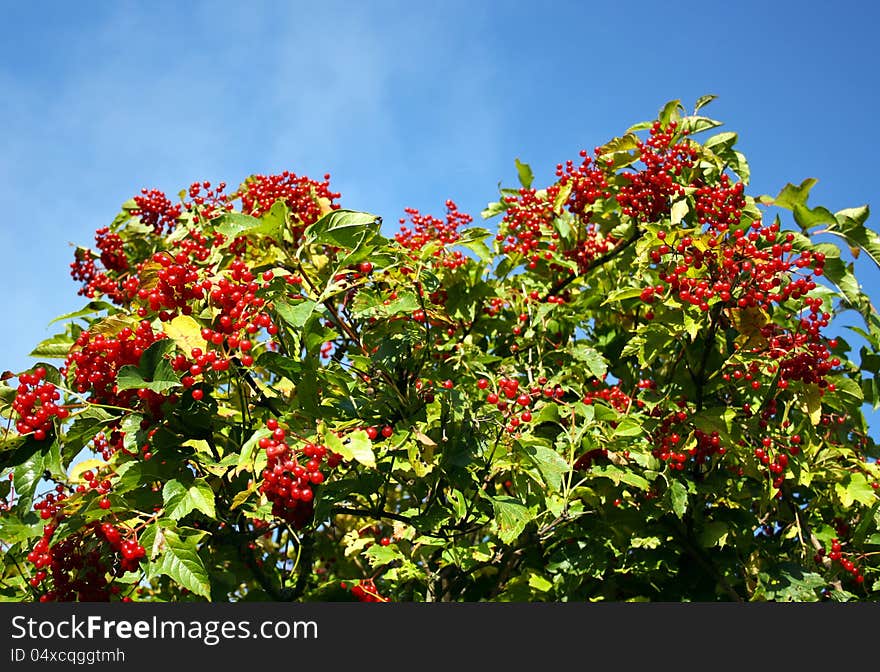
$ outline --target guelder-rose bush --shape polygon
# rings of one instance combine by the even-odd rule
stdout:
[[[555,182],[539,189],[528,166],[516,161],[521,187],[505,189],[483,213],[493,230],[478,227],[450,200],[439,217],[408,209],[393,237],[384,237],[378,216],[344,208],[329,182],[291,174],[252,176],[236,189],[196,181],[177,201],[146,188],[96,233],[94,248],[78,248],[70,271],[87,305],[62,319],[65,330],[35,347],[35,367],[6,377],[3,387],[0,595],[12,601],[315,600],[405,601],[552,600],[873,600],[880,589],[877,446],[868,434],[863,406],[878,402],[880,320],[853,274],[852,255],[880,261],[880,237],[866,226],[867,206],[833,212],[806,204],[813,179],[785,186],[775,198],[748,194],[749,166],[731,134],[700,112],[706,96],[691,115],[675,100],[649,121],[557,167]],[[851,311],[857,327],[836,327],[835,318]]]

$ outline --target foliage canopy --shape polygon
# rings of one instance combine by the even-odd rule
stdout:
[[[224,184],[195,183],[174,203],[160,191],[141,191],[96,237],[96,249],[78,248],[71,271],[88,301],[83,310],[58,318],[65,328],[31,353],[41,362],[0,387],[1,414],[10,421],[1,441],[0,594],[6,600],[630,600],[874,600],[880,587],[877,447],[868,433],[862,405],[878,405],[880,322],[848,259],[861,253],[880,263],[880,239],[867,225],[867,206],[835,212],[806,204],[814,179],[786,185],[776,197],[748,195],[749,167],[732,134],[702,112],[707,96],[688,114],[678,100],[590,153],[558,166],[555,183],[537,189],[530,166],[516,161],[519,182],[481,213],[496,229],[479,228],[449,200],[443,219],[408,210],[399,232],[386,238],[376,215],[341,208],[328,183],[292,174],[252,177],[228,195]],[[833,322],[846,310],[860,315],[857,353]]]

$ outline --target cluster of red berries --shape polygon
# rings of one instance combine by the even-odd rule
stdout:
[[[128,295],[118,280],[111,277],[103,270],[99,270],[95,263],[95,258],[90,250],[83,248],[78,248],[75,253],[74,261],[70,265],[72,279],[82,285],[78,291],[78,295],[91,299],[102,294],[106,296],[113,302],[117,304],[123,304],[129,299]]]
[[[180,313],[186,315],[193,313],[192,303],[204,298],[206,289],[210,287],[210,281],[206,280],[202,283],[198,268],[189,262],[187,251],[180,251],[173,257],[166,253],[157,253],[152,256],[151,263],[158,268],[154,275],[143,273],[144,265],[140,265],[140,282],[137,294],[138,299],[146,304],[138,309],[139,317],[147,317],[147,306],[152,313],[159,312],[159,316],[162,321],[167,321]]]
[[[61,601],[106,601],[120,590],[107,579],[108,572],[118,576],[137,569],[140,561],[147,554],[133,533],[122,530],[110,522],[95,522],[55,543],[51,542],[58,526],[66,517],[63,507],[67,497],[63,484],[57,484],[54,492],[47,494],[34,504],[34,509],[39,512],[41,519],[49,521],[44,527],[42,535],[25,557],[35,570],[28,583],[36,589],[41,587],[51,575],[51,588],[40,595],[40,602]],[[111,488],[108,479],[101,480],[90,470],[82,475],[91,488],[100,494],[104,494]],[[100,501],[101,508],[109,509],[109,501],[104,496]],[[78,493],[87,491],[85,484],[75,488]]]
[[[24,373],[19,376],[19,381],[12,407],[18,416],[15,429],[21,434],[28,434],[33,433],[33,439],[43,441],[51,430],[52,417],[56,417],[60,420],[66,419],[69,415],[68,409],[55,403],[60,400],[60,393],[52,383],[45,381],[47,373],[45,367],[38,367],[31,373]]]
[[[267,464],[262,473],[263,481],[259,489],[272,503],[272,514],[291,523],[298,529],[303,527],[311,520],[314,513],[314,488],[325,480],[325,473],[321,471],[322,462],[326,462],[327,469],[334,469],[341,462],[342,456],[329,450],[323,445],[307,443],[297,450],[286,442],[287,433],[273,417],[266,422],[266,427],[272,432],[271,436],[260,438],[259,445],[266,452]]]
[[[221,345],[225,339],[230,348],[238,349],[247,338],[256,334],[263,328],[270,335],[276,335],[279,329],[264,310],[265,302],[257,293],[261,285],[243,261],[236,259],[231,262],[228,277],[223,277],[214,284],[209,295],[210,303],[219,310],[211,335],[204,337],[215,345]],[[248,347],[242,352],[247,353]]]
[[[707,240],[708,250],[701,249],[690,236],[684,236],[672,247],[664,242],[650,252],[652,262],[660,264],[666,256],[671,257],[659,274],[660,279],[680,301],[698,306],[704,311],[708,310],[708,300],[717,297],[732,308],[748,308],[759,307],[768,311],[772,304],[802,297],[817,286],[809,277],[792,278],[788,274],[793,268],[800,269],[812,266],[812,275],[822,275],[825,258],[821,253],[801,252],[796,256],[791,253],[791,233],[785,234],[783,243],[777,243],[778,223],[762,227],[760,222],[753,222],[750,234],[743,229],[734,229],[732,244],[728,245],[726,238],[718,253],[711,248],[720,245],[717,238]],[[769,250],[759,249],[755,243],[761,238],[774,243]],[[662,242],[668,237],[665,231],[659,231],[658,237]],[[653,293],[664,293],[662,285],[655,288]],[[694,275],[693,270],[702,271]]]
[[[864,582],[864,576],[858,566],[846,557],[842,551],[842,547],[841,542],[836,538],[831,539],[831,551],[827,553],[828,559],[839,564],[844,570],[850,574],[856,583],[860,584]],[[825,549],[821,547],[814,558],[815,562],[820,563],[825,553]]]
[[[293,226],[291,232],[295,242],[300,243],[305,228],[317,221],[323,213],[323,207],[337,210],[340,206],[334,202],[341,195],[329,189],[330,174],[325,174],[323,181],[316,181],[304,176],[297,176],[294,172],[285,171],[277,175],[256,175],[248,179],[243,186],[240,195],[242,206],[242,211],[255,217],[259,217],[270,210],[277,201],[283,201],[292,213],[301,223]]]
[[[182,208],[181,204],[173,204],[162,191],[155,189],[148,190],[143,188],[140,195],[134,197],[137,208],[130,211],[132,215],[138,217],[142,223],[153,228],[155,235],[162,235],[165,231],[169,232],[174,229],[178,218],[181,216]]]
[[[698,224],[706,227],[710,233],[715,234],[726,232],[731,226],[737,226],[740,222],[743,208],[745,207],[744,186],[742,182],[737,182],[731,186],[729,176],[725,174],[720,176],[718,185],[707,185],[697,188],[693,194]]]
[[[373,579],[364,579],[354,583],[350,587],[351,593],[361,602],[385,603],[390,601],[389,598],[383,596],[379,593],[377,588]],[[343,581],[339,585],[344,589],[349,589],[348,583]]]
[[[140,394],[135,390],[118,390],[116,384],[117,373],[124,365],[137,365],[144,351],[152,344],[166,335],[154,332],[149,322],[143,319],[135,329],[124,327],[115,336],[85,331],[81,333],[67,357],[63,373],[72,372],[75,390],[81,394],[91,391],[93,400],[99,403],[123,407],[132,408],[136,397],[144,398],[154,415],[158,415],[158,408],[164,400],[163,396],[146,390],[147,394]]]
[[[521,424],[531,422],[533,418],[532,411],[533,401],[540,397],[542,391],[540,386],[535,386],[529,389],[521,388],[519,381],[514,378],[502,377],[497,380],[494,390],[487,392],[485,399],[486,403],[494,406],[505,415],[507,423],[506,430],[511,433],[515,432]],[[477,389],[486,390],[490,387],[490,381],[484,377],[477,381]]]
[[[129,263],[124,248],[123,240],[119,234],[110,232],[109,227],[104,227],[96,230],[96,245],[100,251],[100,260],[105,269],[109,271],[123,272],[129,269]]]
[[[188,190],[188,196],[193,200],[184,203],[185,207],[196,212],[196,218],[203,221],[209,221],[223,212],[234,210],[231,198],[224,193],[227,185],[223,181],[213,188],[210,181],[192,183]]]
[[[652,434],[652,455],[657,458],[666,462],[672,470],[683,471],[689,456],[680,446],[682,439],[681,430],[676,431],[672,428],[687,421],[688,413],[680,409],[669,413],[663,417],[659,425]],[[658,405],[651,414],[658,415],[662,414],[662,410]]]
[[[594,389],[585,391],[581,401],[587,405],[591,405],[600,401],[622,413],[628,412],[634,401],[632,397],[629,395],[617,384],[609,386],[604,382],[607,375],[601,380],[597,379],[592,381],[591,385]],[[635,402],[640,409],[645,404],[640,399]]]
[[[650,136],[647,141],[637,143],[638,154],[646,169],[635,172],[624,172],[619,176],[626,181],[615,197],[623,213],[641,222],[655,222],[662,218],[668,210],[670,201],[680,197],[684,194],[684,187],[674,180],[684,171],[692,166],[698,155],[697,150],[689,142],[681,141],[673,144],[678,124],[673,121],[664,128],[659,122],[655,122],[650,130]]]
[[[106,510],[111,507],[111,502],[106,496],[113,487],[108,477],[102,477],[91,470],[88,470],[82,473],[82,479],[87,483],[76,486],[75,493],[84,493],[91,489],[101,496],[99,503],[100,508]],[[45,515],[47,510],[42,510],[41,515],[45,520],[53,516]],[[57,485],[56,490],[61,493],[63,486]],[[53,510],[52,515],[55,515]]]
[[[518,253],[527,259],[528,268],[535,269],[541,260],[551,260],[558,249],[560,236],[553,226],[553,220],[555,216],[554,203],[561,189],[561,185],[557,183],[540,192],[533,188],[520,188],[518,196],[504,196],[507,209],[496,236],[496,242],[503,243],[501,249],[505,254]]]
[[[405,248],[417,252],[431,243],[440,243],[433,254],[439,265],[451,269],[464,265],[469,260],[461,251],[448,249],[460,238],[459,228],[468,225],[473,221],[470,215],[458,211],[457,205],[452,200],[446,200],[447,215],[444,221],[430,215],[423,215],[415,208],[406,208],[405,212],[410,220],[411,228],[407,226],[405,217],[400,219],[400,231],[395,234],[395,240]]]
[[[101,455],[105,461],[110,459],[112,455],[119,451],[124,449],[124,444],[125,434],[117,428],[108,428],[109,435],[105,432],[101,432],[96,435],[93,440],[93,451],[97,454]]]

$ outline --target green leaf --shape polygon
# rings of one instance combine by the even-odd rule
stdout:
[[[554,586],[551,582],[545,578],[537,574],[531,574],[529,577],[528,585],[532,588],[540,592],[547,592]]]
[[[210,582],[206,568],[198,552],[197,543],[194,538],[181,539],[175,530],[164,528],[159,528],[152,546],[162,554],[159,560],[153,564],[152,573],[166,575],[195,594],[202,596],[210,600]]]
[[[687,130],[692,135],[721,126],[722,122],[703,116],[694,115],[685,117],[681,120],[681,131]]]
[[[744,184],[748,184],[750,180],[750,167],[744,153],[734,150],[725,155],[725,158],[728,162],[730,169],[736,173]]]
[[[198,510],[212,519],[216,517],[215,506],[215,498],[212,489],[204,479],[198,478],[188,485],[185,485],[176,479],[167,481],[163,489],[163,497],[165,512],[168,517],[174,520],[179,520],[194,510]]]
[[[507,203],[501,201],[489,203],[484,210],[481,211],[481,217],[484,219],[489,219],[507,211],[508,207]]]
[[[346,449],[346,453],[353,459],[367,467],[372,468],[376,468],[376,461],[370,438],[364,430],[357,430],[348,434],[344,443]]]
[[[555,451],[545,446],[529,446],[526,450],[531,460],[535,464],[549,488],[554,491],[560,491],[563,476],[570,471],[569,465],[565,459]]]
[[[531,187],[534,177],[532,170],[528,164],[522,162],[517,158],[515,162],[518,174],[519,180],[522,186],[527,189]]]
[[[0,516],[0,539],[5,545],[10,545],[33,538],[40,535],[42,531],[39,524],[39,520],[35,512],[23,513],[21,519],[18,515],[7,512]]]
[[[642,289],[640,288],[624,288],[618,290],[612,291],[603,302],[602,305],[627,299],[638,297],[641,295]]]
[[[115,308],[112,304],[102,301],[91,301],[83,309],[65,314],[57,317],[50,321],[49,325],[62,321],[84,317],[107,310],[114,310]]]
[[[625,152],[629,152],[638,148],[639,138],[633,133],[628,132],[622,136],[613,138],[609,141],[600,147],[599,158],[606,158],[614,154]]]
[[[668,490],[669,496],[669,500],[673,513],[681,520],[687,508],[688,498],[687,490],[683,484],[678,481],[673,481],[670,485]]]
[[[841,504],[845,507],[850,507],[855,501],[867,506],[873,506],[877,500],[877,495],[870,482],[863,473],[849,473],[844,480],[835,485],[835,490],[840,498]]]
[[[663,127],[667,126],[670,121],[676,121],[681,118],[681,113],[685,111],[680,100],[673,100],[666,103],[659,112],[658,119]]]
[[[372,567],[383,565],[404,558],[399,549],[394,545],[382,546],[378,544],[374,544],[368,548],[365,554],[368,558]]]
[[[119,371],[117,377],[117,385],[119,390],[134,389],[147,389],[157,393],[163,393],[180,385],[180,381],[170,362],[165,358],[166,354],[175,348],[175,342],[169,338],[157,341],[147,348],[142,355],[138,366],[128,365],[122,367]]]
[[[700,96],[695,103],[694,112],[695,116],[699,111],[699,110],[710,103],[717,98],[717,95],[711,94],[705,94],[707,95]]]
[[[302,366],[301,362],[277,352],[270,351],[266,351],[259,356],[256,362],[257,367],[265,368],[271,372],[294,381],[298,380],[302,372]]]
[[[828,377],[828,382],[835,384],[835,392],[830,394],[834,394],[843,399],[845,403],[852,405],[860,405],[864,399],[861,387],[853,380],[845,376],[837,375]]]
[[[860,302],[860,298],[862,294],[857,280],[853,274],[852,267],[844,263],[841,259],[827,257],[823,267],[825,276],[835,285],[846,298],[850,304],[857,307]]]
[[[737,134],[734,132],[722,132],[707,139],[704,143],[704,147],[711,150],[717,154],[722,153],[731,148],[736,142],[738,138]]]
[[[703,529],[699,536],[699,541],[702,546],[706,548],[710,548],[717,545],[723,548],[726,543],[729,532],[727,524],[719,521],[715,521],[707,524]]]
[[[381,220],[375,215],[367,213],[341,209],[330,212],[305,230],[308,243],[329,245],[346,249],[354,250],[378,233]]]
[[[800,185],[796,186],[790,183],[786,184],[777,196],[773,201],[776,206],[787,209],[793,210],[796,205],[806,206],[806,202],[810,191],[817,182],[816,178],[806,178]]]
[[[508,496],[491,497],[499,530],[499,537],[503,543],[509,544],[516,540],[522,532],[527,524],[532,518],[529,509],[517,500]]]
[[[147,389],[157,393],[163,393],[180,385],[173,368],[166,362],[157,369],[155,378],[150,380],[146,379],[136,366],[128,365],[124,366],[118,371],[117,384],[119,390],[136,389]]]
[[[314,300],[307,299],[293,304],[278,302],[274,305],[278,314],[285,323],[294,328],[299,329],[303,327],[316,308],[317,304]]]
[[[13,483],[17,498],[17,510],[23,515],[30,510],[36,490],[46,468],[45,463],[45,454],[36,446],[27,446],[22,447],[34,450],[32,454],[14,468],[13,473]]]
[[[245,442],[240,451],[236,469],[236,473],[240,473],[253,470],[256,456],[259,449],[259,441],[263,438],[268,437],[273,433],[267,428],[263,427],[256,430],[250,438]]]
[[[608,363],[598,351],[591,347],[582,344],[578,344],[572,347],[571,353],[573,358],[585,364],[591,375],[600,378],[608,371]]]
[[[813,426],[818,425],[821,418],[822,402],[820,392],[818,386],[811,384],[805,386],[798,397],[799,408],[806,414]]]
[[[236,212],[226,212],[219,216],[215,230],[230,239],[233,239],[248,233],[256,233],[265,226],[264,222],[257,218],[244,214]]]
[[[868,205],[860,207],[842,210],[832,215],[836,226],[829,227],[828,232],[835,235],[843,237],[854,250],[854,256],[860,250],[864,251],[879,268],[880,266],[880,235],[863,225],[869,215]]]
[[[795,221],[800,227],[805,232],[814,227],[825,224],[833,224],[836,222],[835,217],[830,211],[823,207],[810,208],[804,204],[798,203],[793,204],[793,212]]]
[[[61,333],[54,336],[39,343],[29,356],[34,357],[57,359],[65,359],[70,349],[74,345],[74,341],[69,335]]]
[[[632,437],[639,436],[643,433],[644,429],[641,424],[632,418],[626,417],[620,422],[614,430],[613,435],[615,437]]]

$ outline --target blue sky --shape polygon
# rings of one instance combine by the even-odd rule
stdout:
[[[880,212],[873,162],[880,148],[874,128],[880,94],[874,32],[879,11],[870,3],[754,2],[504,2],[223,3],[171,2],[6,3],[0,46],[1,129],[0,172],[0,260],[8,321],[0,335],[1,369],[19,370],[31,364],[27,354],[38,341],[55,333],[48,320],[82,306],[68,272],[74,244],[92,244],[94,229],[109,223],[121,203],[144,186],[174,193],[199,178],[236,184],[249,174],[289,170],[317,177],[329,171],[346,207],[374,212],[393,224],[408,205],[439,214],[447,197],[475,216],[495,195],[498,182],[515,183],[514,157],[530,162],[540,182],[551,179],[555,165],[618,134],[632,123],[652,117],[665,100],[680,98],[688,105],[705,92],[720,96],[707,111],[738,133],[752,168],[752,193],[776,193],[786,182],[818,177],[810,202],[833,210],[868,203]],[[880,273],[859,260],[868,293],[880,298]]]

